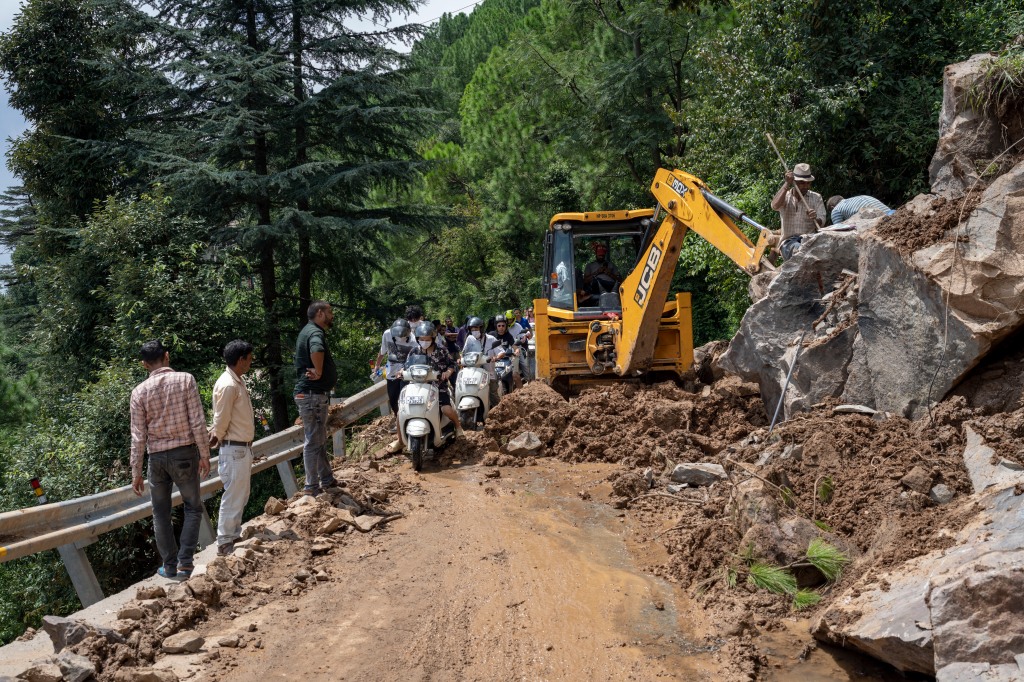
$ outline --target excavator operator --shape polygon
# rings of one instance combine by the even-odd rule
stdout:
[[[588,264],[584,271],[583,282],[585,290],[592,296],[596,297],[603,293],[614,292],[619,284],[623,279],[615,265],[608,260],[608,244],[602,240],[594,240],[591,245],[594,252],[595,260]]]

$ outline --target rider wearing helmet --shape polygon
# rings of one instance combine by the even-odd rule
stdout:
[[[510,329],[510,323],[504,314],[499,314],[494,319],[495,330],[494,337],[498,343],[490,356],[495,360],[512,355],[516,356],[512,364],[513,382],[516,389],[522,388],[518,359],[521,348],[515,344],[518,340],[516,333],[523,333],[517,324],[514,329]]]
[[[417,343],[419,347],[414,353],[425,355],[430,365],[438,376],[434,384],[438,389],[439,394],[438,399],[441,411],[450,419],[455,426],[457,436],[461,438],[464,434],[457,414],[451,403],[448,380],[456,371],[456,363],[444,345],[437,343],[437,332],[433,323],[429,321],[421,321],[414,329]]]

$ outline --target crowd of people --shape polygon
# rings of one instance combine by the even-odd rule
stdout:
[[[461,325],[456,325],[452,317],[431,321],[424,319],[424,312],[419,305],[409,305],[403,318],[397,319],[382,335],[380,348],[373,369],[374,376],[385,375],[389,404],[392,414],[397,415],[399,396],[407,382],[404,375],[407,364],[413,356],[424,356],[438,378],[434,383],[438,387],[440,409],[455,425],[456,437],[463,437],[461,424],[451,402],[460,357],[470,339],[474,339],[487,361],[487,368],[490,376],[489,393],[492,407],[500,400],[494,362],[507,357],[513,357],[513,380],[516,388],[521,387],[527,361],[526,345],[531,337],[534,323],[532,307],[516,308],[490,317],[486,322],[479,316],[467,316]],[[390,454],[398,453],[405,447],[404,436],[398,428],[397,420],[390,430],[398,436],[388,447]]]
[[[222,555],[230,554],[241,534],[242,513],[249,498],[255,419],[250,393],[242,377],[251,369],[253,345],[243,340],[230,341],[221,352],[226,366],[213,388],[213,416],[209,426],[194,376],[171,369],[170,353],[158,339],[141,345],[140,359],[149,376],[131,391],[130,410],[132,488],[139,497],[146,491],[142,465],[146,457],[156,540],[162,563],[157,573],[166,578],[189,578],[204,511],[199,483],[210,474],[211,448],[219,448],[218,473],[224,486],[217,523],[217,552]],[[383,334],[374,370],[386,374],[389,406],[396,415],[406,363],[411,355],[423,355],[436,372],[440,407],[462,433],[450,399],[459,358],[469,339],[476,339],[487,358],[493,380],[493,361],[512,355],[525,359],[524,348],[533,331],[533,307],[509,310],[485,320],[472,315],[459,327],[451,319],[425,321],[421,306],[411,305]],[[304,428],[303,464],[305,472],[303,494],[314,496],[338,488],[327,454],[327,422],[329,401],[339,375],[326,337],[335,319],[330,303],[316,300],[307,309],[308,322],[296,338],[294,400]],[[180,536],[176,538],[171,524],[172,486],[179,487],[185,514]],[[401,433],[388,450],[398,453],[403,446]],[[497,404],[498,393],[491,393],[492,404]],[[521,385],[517,362],[516,386]]]

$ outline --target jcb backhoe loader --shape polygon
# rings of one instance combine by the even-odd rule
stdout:
[[[655,209],[557,214],[551,220],[545,237],[543,297],[534,301],[537,376],[564,391],[579,384],[620,381],[635,377],[680,376],[693,364],[693,347],[690,293],[677,293],[673,301],[666,301],[684,237],[692,229],[751,274],[771,265],[761,257],[774,240],[769,230],[711,193],[701,180],[680,170],[658,169],[651,188],[658,204]],[[597,266],[586,266],[586,244],[600,244],[595,251],[608,253]],[[756,246],[736,225],[741,221],[761,231]],[[630,267],[623,278],[614,267],[616,263]],[[665,215],[659,226],[658,219],[663,210]]]

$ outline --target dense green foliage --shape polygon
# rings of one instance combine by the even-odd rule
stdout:
[[[56,501],[128,483],[128,394],[143,375],[134,359],[140,342],[158,336],[171,346],[172,366],[195,373],[207,402],[225,341],[242,336],[258,347],[252,385],[257,409],[275,431],[291,423],[291,345],[311,298],[334,301],[337,321],[331,339],[340,370],[339,395],[362,389],[383,327],[408,303],[422,303],[430,318],[490,313],[524,304],[539,294],[541,238],[551,215],[561,211],[650,207],[649,184],[658,166],[683,167],[764,224],[778,224],[768,205],[783,172],[764,135],[772,133],[789,163],[811,162],[821,194],[872,194],[896,206],[926,187],[944,65],[1004,45],[1024,28],[1024,11],[1012,0],[828,1],[483,0],[470,15],[445,16],[429,27],[360,32],[343,27],[353,16],[368,16],[381,26],[415,9],[416,0],[242,0],[234,3],[122,0],[27,0],[12,29],[0,38],[0,65],[12,103],[32,125],[14,144],[7,161],[24,186],[0,197],[0,243],[15,250],[0,302],[0,493],[3,511],[33,503],[26,478],[39,475]],[[673,286],[693,293],[696,343],[732,335],[747,305],[745,276],[697,235],[687,237]],[[54,552],[0,566],[0,641],[8,640],[47,612],[71,611],[77,601]],[[153,567],[155,553],[146,524],[136,524],[89,547],[104,588],[114,589]],[[993,73],[993,93],[1018,86],[1019,53],[1013,52]],[[251,513],[279,484],[272,473],[255,482]],[[414,43],[408,56],[394,50],[394,39]]]

